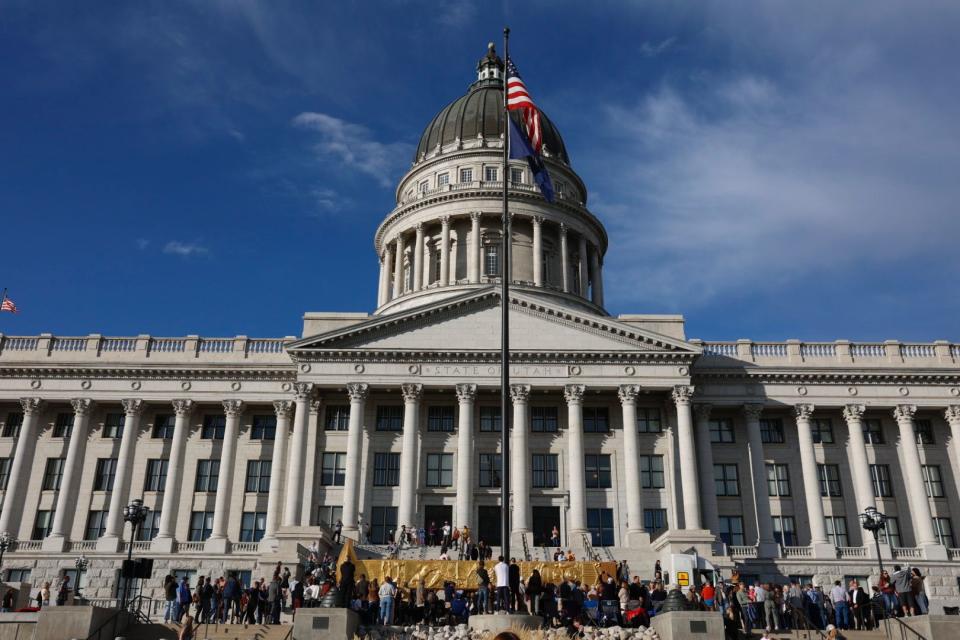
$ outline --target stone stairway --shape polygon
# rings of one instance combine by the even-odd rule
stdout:
[[[821,640],[825,637],[825,633],[816,631],[791,631],[789,632],[777,632],[770,635],[771,639],[784,640]],[[842,636],[847,640],[885,640],[888,636],[881,630],[859,631],[850,630],[842,632]],[[754,640],[762,637],[761,633],[755,630],[752,637]]]
[[[217,625],[199,625],[194,640],[285,640],[291,637],[292,624],[273,625],[249,625],[231,624]],[[138,625],[126,631],[126,636],[132,640],[176,640],[182,625],[172,623],[166,624],[154,624]]]

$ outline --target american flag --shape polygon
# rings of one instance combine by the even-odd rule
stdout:
[[[506,67],[507,83],[507,110],[519,110],[526,127],[526,133],[533,149],[537,154],[541,154],[542,144],[542,135],[540,114],[527,89],[513,61],[508,58]]]
[[[13,313],[17,313],[17,308],[14,302],[10,299],[6,297],[5,292],[2,299],[2,303],[0,303],[0,311],[5,311]]]

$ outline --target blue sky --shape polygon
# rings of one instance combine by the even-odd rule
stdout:
[[[372,233],[393,202],[393,185],[406,169],[422,129],[441,107],[464,92],[489,39],[498,41],[505,21],[513,28],[512,52],[538,102],[562,131],[574,166],[590,188],[590,207],[607,225],[611,241],[604,274],[610,313],[684,313],[689,336],[710,339],[960,339],[958,327],[960,114],[960,4],[953,2],[540,2],[113,2],[81,3],[0,0],[0,217],[4,242],[0,281],[23,311],[0,316],[0,333],[280,336],[299,333],[303,311],[372,310],[378,272]],[[323,126],[298,127],[296,117],[306,112]]]

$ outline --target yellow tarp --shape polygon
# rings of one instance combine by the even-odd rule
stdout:
[[[369,581],[375,578],[381,583],[389,575],[399,587],[415,587],[422,580],[426,588],[434,589],[442,588],[446,581],[453,582],[458,589],[476,589],[478,585],[476,574],[478,566],[477,561],[433,560],[383,560],[379,559],[357,560],[352,540],[347,539],[337,560],[337,578],[339,583],[340,576],[339,567],[348,557],[356,567],[355,575],[358,580],[364,574]],[[539,571],[544,583],[558,584],[563,580],[570,578],[589,584],[595,583],[602,571],[612,576],[616,574],[616,562],[547,562],[520,562],[521,575],[527,577],[535,568]],[[487,561],[484,565],[493,580],[494,561]]]

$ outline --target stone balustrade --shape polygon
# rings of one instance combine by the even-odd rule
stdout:
[[[836,548],[838,558],[868,558],[868,549],[865,547],[845,547],[841,546]]]
[[[915,366],[947,366],[960,364],[960,345],[944,341],[937,341],[930,343],[905,343],[894,340],[861,343],[844,340],[829,342],[802,342],[798,340],[787,340],[783,342],[755,342],[751,340],[723,341],[707,341],[693,339],[689,341],[703,348],[702,365],[712,367],[735,364],[739,361],[768,365],[848,366],[852,364],[866,367]]]

